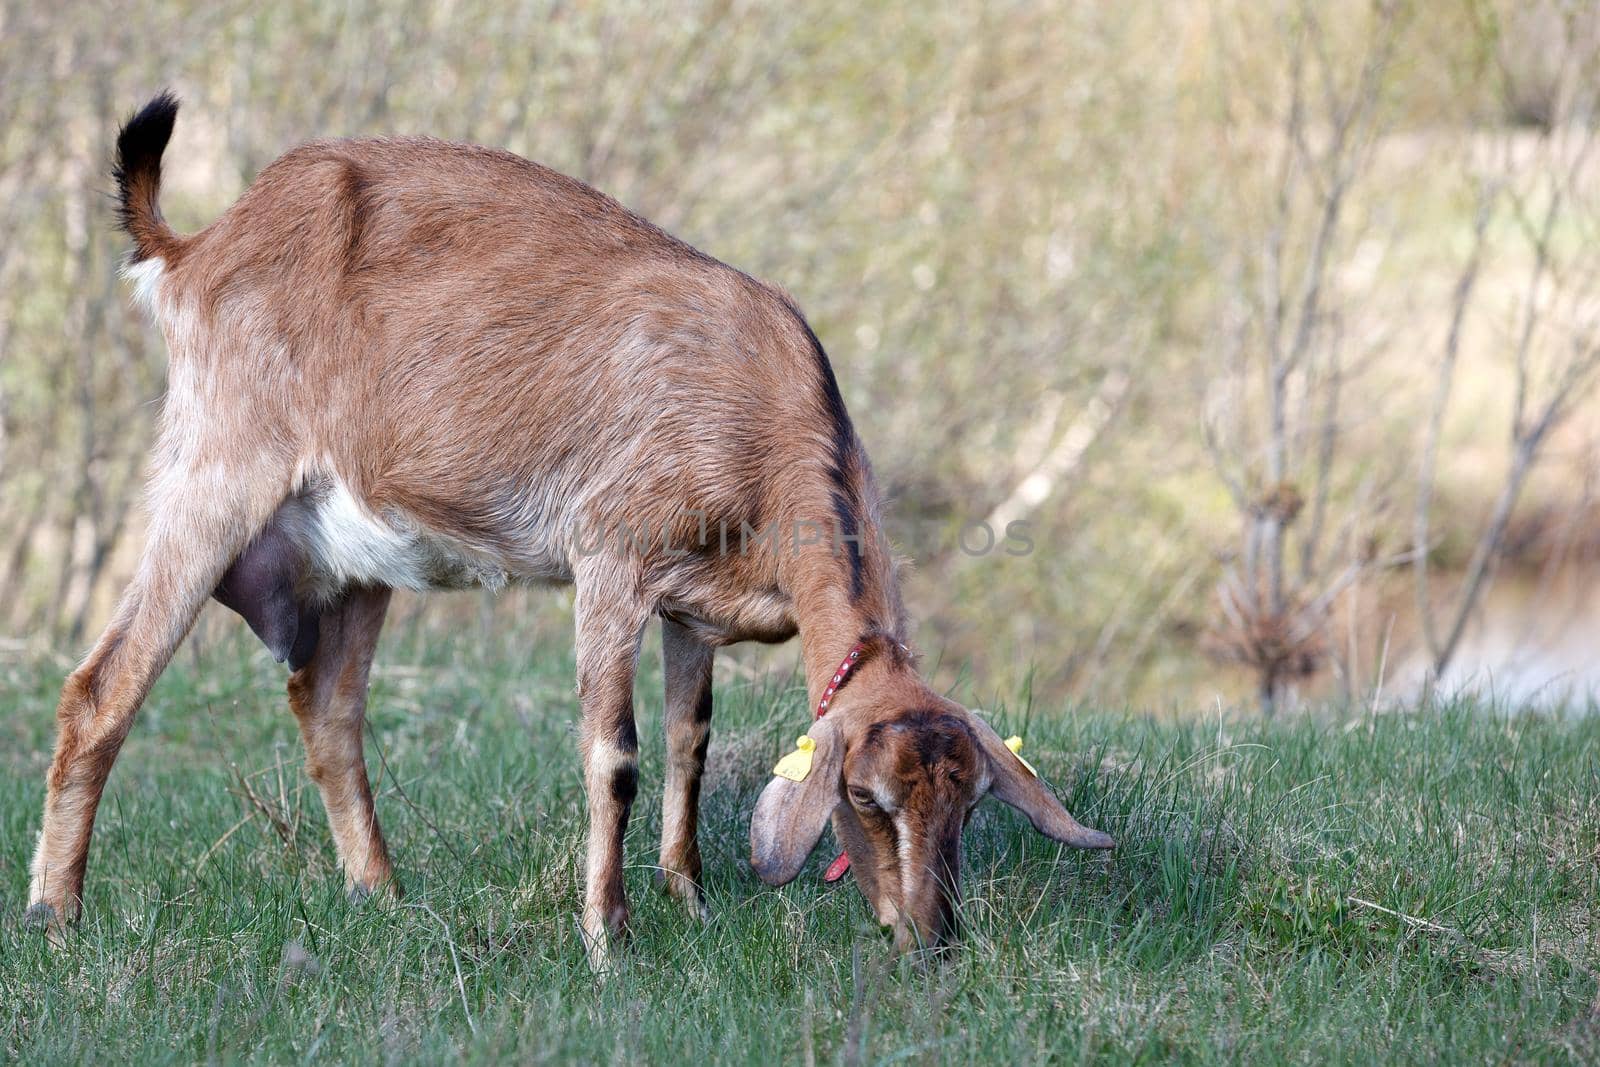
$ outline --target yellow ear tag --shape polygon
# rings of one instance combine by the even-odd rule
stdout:
[[[779,760],[773,770],[774,774],[792,781],[801,782],[808,776],[811,770],[816,742],[807,735],[803,735],[796,740],[796,749]]]
[[[1015,735],[1004,740],[1004,744],[1016,757],[1026,770],[1037,779],[1038,773],[1034,766],[1020,755],[1020,750],[1023,745],[1023,740],[1019,735]]]

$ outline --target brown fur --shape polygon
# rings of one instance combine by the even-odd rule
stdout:
[[[581,740],[591,825],[583,926],[598,961],[627,922],[621,847],[638,775],[632,684],[644,624],[665,618],[668,775],[661,863],[670,891],[700,908],[696,808],[709,726],[712,649],[737,640],[799,637],[813,703],[838,660],[863,635],[878,634],[881,646],[833,717],[854,743],[881,720],[880,755],[854,750],[829,784],[836,805],[845,777],[870,764],[899,791],[915,841],[912,884],[874,890],[925,934],[943,931],[946,902],[923,883],[954,880],[950,814],[990,772],[977,743],[959,738],[930,764],[907,762],[922,730],[905,713],[948,705],[920,683],[904,650],[905,621],[892,558],[879,532],[879,495],[821,347],[787,295],[701,254],[583,184],[502,151],[422,139],[324,141],[297,147],[266,168],[234,206],[198,235],[176,235],[157,212],[159,162],[176,104],[155,102],[118,139],[125,214],[152,309],[168,341],[171,380],[151,477],[151,530],[141,563],[112,624],[62,693],[59,738],[33,874],[32,901],[54,925],[76,914],[94,811],[110,765],[140,703],[222,576],[269,523],[302,548],[344,493],[364,530],[381,529],[421,547],[408,569],[340,567],[310,552],[294,588],[321,620],[321,642],[289,691],[352,890],[395,885],[360,754],[365,678],[391,583],[443,588],[520,581],[575,582]],[[670,532],[670,539],[613,539],[589,554],[574,531],[618,526]],[[740,540],[741,526],[758,523],[778,535]],[[883,853],[889,840],[870,820],[864,832]],[[795,544],[795,528],[823,531],[813,544]]]
[[[358,898],[384,888],[398,894],[388,851],[377,820],[363,756],[363,735],[369,670],[390,597],[388,589],[356,589],[323,615],[319,644],[311,661],[288,678],[289,702],[299,724],[307,754],[306,771],[320,791],[351,894]]]
[[[702,861],[697,837],[700,794],[712,719],[712,648],[695,638],[686,626],[668,617],[662,623],[665,700],[664,724],[668,749],[659,862],[662,886],[698,914],[706,914],[700,886]]]

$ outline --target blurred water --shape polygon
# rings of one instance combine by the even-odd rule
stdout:
[[[1506,575],[1497,580],[1488,591],[1476,619],[1468,627],[1453,662],[1440,682],[1445,693],[1471,689],[1508,705],[1563,706],[1592,710],[1600,704],[1600,569],[1569,567],[1552,574],[1536,576]],[[1396,693],[1414,694],[1422,687],[1427,667],[1426,658],[1414,653],[1403,660],[1395,675]]]

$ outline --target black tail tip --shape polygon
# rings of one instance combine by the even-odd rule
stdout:
[[[129,179],[140,172],[158,165],[162,154],[172,134],[179,105],[178,97],[169,90],[163,90],[128,119],[119,132],[116,143],[116,159],[114,173],[120,187],[125,191]]]
[[[116,144],[119,177],[152,160],[158,161],[171,136],[179,106],[178,97],[169,90],[163,90],[127,120],[119,132]]]
[[[123,229],[133,234],[136,220],[143,215],[157,215],[155,192],[159,184],[160,160],[172,133],[179,105],[178,97],[169,90],[163,90],[128,119],[119,132],[116,143],[116,155],[113,172],[118,194],[118,219]]]

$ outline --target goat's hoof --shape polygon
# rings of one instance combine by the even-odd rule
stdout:
[[[76,919],[76,915],[69,911],[65,915],[53,905],[39,900],[28,907],[23,916],[23,924],[25,928],[42,932],[51,948],[60,949],[66,945],[67,925]]]
[[[597,978],[607,978],[616,973],[620,946],[613,944],[613,939],[603,932],[596,935],[580,929],[580,935],[583,939],[586,960],[591,971]]]
[[[598,977],[608,977],[616,973],[627,938],[626,913],[624,910],[619,917],[614,915],[609,922],[594,922],[592,916],[587,916],[579,925],[579,933],[584,945],[586,958],[592,972]]]
[[[660,889],[681,902],[691,917],[703,923],[709,922],[713,915],[705,901],[703,891],[695,880],[679,872],[658,868],[655,875],[655,882]]]
[[[596,939],[585,935],[585,950],[586,960],[592,973],[599,978],[607,978],[615,974],[617,968],[616,951],[606,943],[604,938]]]
[[[347,880],[347,901],[352,906],[391,904],[402,899],[403,892],[398,880],[391,873],[375,878]]]

